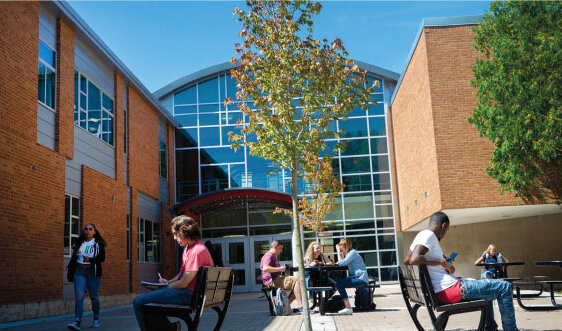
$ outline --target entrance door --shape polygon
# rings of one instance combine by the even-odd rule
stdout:
[[[247,270],[249,265],[250,257],[248,246],[249,246],[248,237],[243,238],[225,238],[223,246],[224,258],[225,266],[231,267],[233,269],[235,276],[233,291],[236,292],[250,292],[250,270]]]
[[[261,275],[260,265],[262,256],[270,249],[271,242],[273,241],[273,237],[283,243],[283,251],[278,257],[280,265],[292,264],[291,235],[285,235],[279,236],[254,236],[250,238],[251,261],[250,266],[250,270],[247,271],[251,273],[251,285],[250,290],[254,292],[260,291],[262,287],[262,283],[256,279]]]

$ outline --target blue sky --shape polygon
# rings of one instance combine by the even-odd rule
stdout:
[[[234,54],[234,44],[238,39],[237,34],[241,27],[232,14],[233,8],[245,5],[242,1],[221,2],[217,1],[173,1],[169,2],[129,1],[73,1],[69,3],[107,45],[150,91],[154,91],[179,78],[210,66],[228,61]],[[424,17],[440,17],[478,15],[485,13],[490,5],[488,1],[324,1],[321,13],[315,20],[314,34],[318,38],[341,39],[352,58],[385,68],[401,74],[404,69],[417,32]]]

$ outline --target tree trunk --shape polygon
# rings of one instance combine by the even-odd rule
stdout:
[[[291,184],[292,192],[293,216],[293,233],[292,237],[293,247],[293,255],[297,260],[292,262],[296,263],[299,269],[299,278],[303,308],[303,323],[305,331],[312,331],[311,319],[310,315],[308,298],[307,294],[304,267],[303,253],[301,241],[301,234],[299,221],[298,206],[297,177],[297,165],[295,161],[291,170],[291,176],[292,180]]]

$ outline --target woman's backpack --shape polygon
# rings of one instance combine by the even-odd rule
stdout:
[[[356,288],[355,293],[355,309],[353,310],[360,311],[367,311],[374,310],[376,307],[375,303],[371,304],[371,303],[370,297],[369,299],[370,293],[369,288],[364,287],[362,288]]]
[[[336,313],[345,308],[345,305],[343,300],[339,294],[336,294],[331,297],[325,304],[325,309],[324,307],[325,312],[330,313]]]
[[[273,302],[273,306],[274,312],[276,316],[291,315],[291,309],[289,300],[287,294],[284,289],[278,288],[277,289],[277,294],[272,298]]]

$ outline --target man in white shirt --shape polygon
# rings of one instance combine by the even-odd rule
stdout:
[[[416,265],[425,264],[428,268],[429,273],[437,298],[442,304],[458,302],[462,300],[488,299],[489,306],[485,330],[497,330],[497,326],[493,316],[493,300],[497,299],[504,331],[517,331],[512,297],[513,293],[511,285],[506,282],[495,279],[473,280],[462,279],[458,281],[454,275],[455,268],[452,263],[446,262],[439,242],[446,234],[450,223],[447,215],[442,212],[437,212],[431,215],[428,228],[418,233],[414,239],[404,260],[404,264]]]

